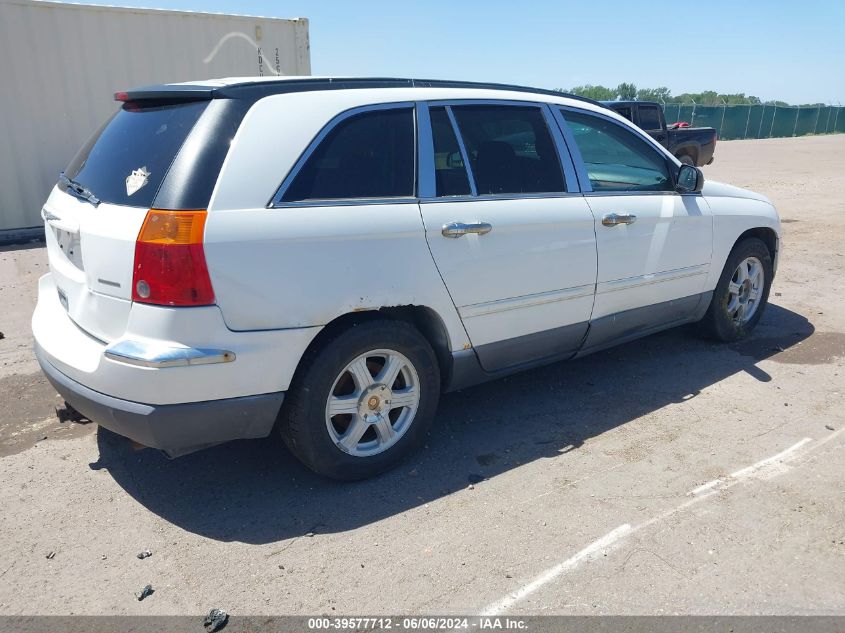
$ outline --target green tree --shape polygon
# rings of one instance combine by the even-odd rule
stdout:
[[[671,98],[671,93],[669,89],[665,87],[659,87],[657,88],[646,88],[638,89],[636,96],[637,100],[644,101],[669,102]]]
[[[602,100],[612,100],[616,94],[610,89],[601,85],[597,85],[585,84],[587,85],[577,86],[567,90],[563,90],[561,91],[599,101]]]
[[[620,83],[616,89],[616,97],[621,100],[633,100],[637,98],[637,89],[634,83]]]

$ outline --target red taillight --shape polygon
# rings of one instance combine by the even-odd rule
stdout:
[[[152,304],[176,306],[193,306],[214,304],[214,295],[204,254],[203,239],[206,210],[188,211],[170,211],[153,209],[148,212],[136,242],[132,294],[134,301]]]
[[[128,101],[129,97],[127,92],[119,91],[121,92],[118,92],[114,93],[114,97],[115,101],[124,102]]]

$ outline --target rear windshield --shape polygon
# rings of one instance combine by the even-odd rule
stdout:
[[[103,202],[136,207],[150,207],[170,166],[189,133],[207,106],[207,101],[140,107],[136,104],[126,103],[84,146],[66,169],[65,174],[86,188]]]

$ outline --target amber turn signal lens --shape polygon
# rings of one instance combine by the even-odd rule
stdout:
[[[206,216],[206,210],[186,211],[169,211],[152,209],[148,212],[138,237],[138,241],[148,243],[171,244],[197,244],[202,243]]]

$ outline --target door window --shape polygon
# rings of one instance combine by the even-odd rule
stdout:
[[[657,106],[644,106],[640,105],[638,109],[639,127],[644,130],[653,131],[662,129],[660,122],[660,118]]]
[[[434,107],[429,110],[433,137],[434,149],[436,192],[437,197],[468,195],[471,193],[469,181],[456,135],[447,113],[445,107]]]
[[[594,191],[673,191],[674,187],[665,158],[644,140],[622,126],[603,118],[579,112],[563,111],[564,117],[583,159],[590,182]]]
[[[452,107],[469,159],[478,194],[513,194],[559,192],[565,191],[564,179],[555,146],[540,109],[534,107],[472,105]]]
[[[412,197],[414,193],[414,131],[413,112],[411,108],[368,111],[354,115],[336,125],[321,142],[295,177],[283,197],[283,201]]]

